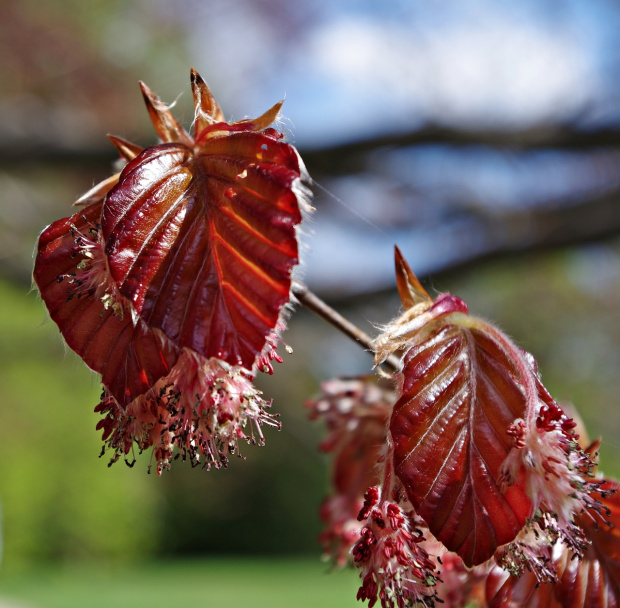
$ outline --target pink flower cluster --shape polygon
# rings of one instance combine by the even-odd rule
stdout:
[[[523,475],[527,492],[532,501],[533,516],[514,541],[500,550],[499,562],[510,572],[519,575],[525,569],[532,570],[541,582],[557,582],[557,574],[553,568],[552,547],[558,539],[567,546],[575,557],[581,558],[589,545],[583,531],[575,522],[575,516],[585,511],[603,523],[607,512],[598,497],[605,498],[609,493],[601,490],[603,480],[594,478],[595,464],[590,454],[581,448],[574,430],[577,425],[574,420],[566,415],[543,388],[539,386],[539,393],[543,396],[535,416],[531,416],[529,423],[521,419],[516,420],[507,431],[513,438],[514,446],[502,465],[499,486],[504,490]]]
[[[399,505],[381,499],[379,489],[371,486],[366,493],[364,504],[357,518],[364,523],[359,539],[352,549],[353,561],[360,571],[360,577],[363,581],[357,595],[359,600],[367,600],[370,608],[380,599],[382,608],[404,608],[418,603],[427,606],[433,606],[436,598],[436,592],[433,588],[436,582],[435,564],[421,544],[425,539],[421,530],[412,528],[410,515],[404,512]]]
[[[333,494],[326,498],[319,513],[326,527],[320,537],[325,555],[332,558],[340,566],[344,566],[350,559],[351,548],[358,539],[362,526],[357,517],[363,504],[365,491],[369,487],[380,483],[380,468],[375,465],[385,444],[386,428],[390,411],[395,398],[395,392],[391,383],[386,381],[377,382],[369,378],[360,379],[336,379],[324,382],[322,395],[314,401],[308,402],[311,420],[325,420],[328,434],[320,447],[322,451],[333,455],[332,478]]]
[[[280,422],[266,411],[270,404],[264,401],[244,370],[214,358],[207,359],[185,348],[169,375],[161,379],[147,392],[121,408],[115,399],[104,391],[102,400],[95,410],[105,415],[96,428],[102,430],[106,447],[115,451],[112,462],[130,453],[135,442],[141,451],[152,447],[158,473],[169,466],[172,459],[189,460],[193,466],[200,465],[207,468],[225,466],[229,454],[239,454],[240,440],[264,445],[262,424],[280,428]]]

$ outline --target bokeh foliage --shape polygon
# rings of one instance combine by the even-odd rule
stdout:
[[[4,567],[8,568],[40,558],[66,558],[81,559],[87,557],[127,558],[142,554],[154,547],[156,539],[154,532],[160,500],[151,479],[120,467],[108,472],[105,460],[98,459],[100,445],[93,408],[99,394],[97,379],[63,346],[53,322],[45,322],[44,308],[34,293],[2,280],[0,288],[0,383],[3,387],[0,414],[0,440],[2,459],[0,478],[4,544]]]

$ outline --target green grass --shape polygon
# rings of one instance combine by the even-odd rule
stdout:
[[[28,608],[152,608],[156,606],[211,608],[343,608],[359,606],[355,598],[358,585],[357,573],[351,570],[329,572],[329,567],[315,559],[303,558],[212,558],[206,559],[162,562],[132,567],[103,567],[71,565],[41,567],[17,574],[0,573],[0,597]]]

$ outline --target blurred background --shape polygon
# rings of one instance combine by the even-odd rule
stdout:
[[[95,606],[94,588],[103,605],[153,605],[130,581],[137,581],[176,606],[174,598],[214,605],[218,584],[237,589],[237,599],[225,596],[226,605],[289,605],[354,606],[355,574],[324,576],[317,543],[319,503],[327,490],[327,461],[315,450],[322,431],[308,422],[304,404],[330,376],[368,372],[371,358],[303,309],[294,315],[284,339],[295,350],[260,387],[282,415],[283,431],[267,433],[267,446],[242,450],[247,460],[234,460],[228,470],[207,472],[176,465],[160,478],[147,474],[148,458],[140,459],[133,470],[98,459],[101,444],[93,409],[100,395],[97,379],[66,349],[31,285],[32,252],[39,231],[54,220],[72,213],[71,204],[80,194],[108,175],[117,154],[104,135],[110,132],[145,146],[156,143],[136,81],[143,80],[166,102],[176,102],[175,116],[188,128],[193,116],[188,68],[195,67],[209,84],[229,120],[255,116],[285,97],[283,130],[300,151],[313,178],[316,212],[304,233],[308,249],[302,274],[310,288],[370,333],[400,312],[393,279],[393,246],[396,242],[431,293],[449,291],[467,300],[471,312],[495,321],[537,358],[545,384],[559,401],[572,403],[581,412],[592,437],[603,435],[601,470],[620,476],[620,6],[612,0],[382,0],[126,0],[0,1],[0,477],[2,553],[0,593],[34,606]],[[256,563],[272,569],[251,580]]]

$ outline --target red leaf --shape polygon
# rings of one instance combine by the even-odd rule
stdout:
[[[220,123],[217,133],[193,150],[182,144],[164,144],[148,148],[125,168],[116,187],[109,193],[103,211],[102,224],[111,273],[123,294],[150,327],[159,328],[180,347],[186,346],[207,357],[215,356],[230,363],[251,369],[289,296],[292,267],[299,261],[295,226],[302,220],[295,190],[303,169],[295,149],[271,136],[255,132],[226,133]]]
[[[39,239],[37,261],[34,272],[34,277],[51,316],[61,329],[66,342],[85,362],[91,369],[102,374],[102,382],[120,403],[126,403],[149,389],[156,380],[167,374],[178,356],[177,350],[155,330],[150,330],[142,320],[134,325],[130,314],[122,316],[115,313],[112,308],[105,309],[100,298],[94,295],[94,289],[84,291],[72,282],[72,277],[79,278],[78,264],[86,259],[80,254],[76,239],[94,228],[101,212],[102,200],[86,207],[71,217],[59,220],[44,230]]]
[[[108,178],[77,200],[83,210],[48,227],[40,236],[34,276],[46,306],[67,342],[102,379],[105,390],[97,411],[105,415],[98,425],[108,448],[115,451],[112,463],[136,446],[143,450],[152,446],[159,474],[177,456],[208,467],[224,465],[241,440],[263,444],[262,426],[281,426],[250,382],[255,369],[271,370],[271,360],[282,360],[275,351],[284,323],[281,312],[291,298],[291,271],[298,261],[297,227],[309,193],[302,183],[307,174],[298,154],[271,125],[277,118],[281,102],[257,118],[228,124],[204,81],[192,69],[191,80],[194,99],[194,136],[187,133],[171,114],[168,107],[141,83],[149,115],[162,144],[143,149],[118,137],[109,137],[126,164],[121,173]]]
[[[523,473],[519,471],[507,482],[503,465],[515,444],[515,439],[507,432],[518,419],[527,418],[541,398],[535,372],[529,359],[498,330],[485,322],[469,316],[466,303],[450,294],[442,294],[434,302],[421,285],[397,249],[396,270],[399,292],[406,311],[375,342],[377,364],[393,353],[404,350],[401,396],[394,407],[390,423],[390,431],[394,445],[394,461],[395,471],[418,515],[424,519],[433,535],[451,551],[456,552],[470,568],[491,558],[498,546],[511,542],[532,514],[532,502],[525,490]]]
[[[192,70],[196,139],[186,133],[167,108],[145,85],[141,85],[153,126],[164,143],[144,150],[117,137],[110,138],[127,164],[122,172],[101,183],[78,200],[85,208],[73,216],[52,224],[41,235],[34,276],[46,305],[70,347],[78,353],[92,369],[101,373],[103,383],[122,405],[146,392],[160,378],[168,374],[184,346],[207,358],[215,356],[228,363],[251,370],[277,329],[281,310],[290,299],[291,271],[298,260],[296,229],[307,192],[300,182],[306,171],[295,149],[281,140],[281,135],[267,126],[278,116],[279,103],[258,118],[228,125],[203,80]]]
[[[553,583],[540,584],[532,571],[526,571],[519,577],[510,576],[503,570],[496,565],[489,574],[486,587],[487,605],[492,608],[561,608],[562,604],[557,599],[555,595],[555,587]]]
[[[515,567],[535,567],[542,581],[552,576],[545,566],[550,557],[537,546],[524,545],[525,553],[518,543],[526,543],[528,534],[562,539],[578,555],[588,546],[573,517],[586,509],[600,515],[600,505],[595,496],[601,493],[599,482],[591,480],[594,463],[590,454],[580,448],[574,430],[577,424],[562,411],[540,381],[533,358],[519,348],[495,326],[469,315],[464,301],[445,293],[432,302],[398,252],[396,256],[397,282],[406,311],[375,341],[376,360],[379,364],[396,351],[404,352],[401,395],[394,408],[389,426],[394,446],[394,467],[417,514],[425,521],[433,535],[450,551],[456,552],[470,568],[491,558],[498,547],[513,542],[530,517],[523,537],[503,550]]]
[[[450,550],[458,553],[468,567],[490,559],[498,545],[512,541],[530,514],[531,505],[522,488],[515,484],[502,493],[499,486],[500,468],[514,444],[506,431],[515,419],[525,416],[525,398],[518,382],[515,364],[496,342],[484,330],[460,326],[447,320],[435,320],[432,330],[414,344],[405,357],[403,374],[404,380],[402,396],[395,406],[390,427],[395,446],[395,468],[417,513],[426,521],[433,535]]]

